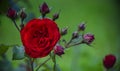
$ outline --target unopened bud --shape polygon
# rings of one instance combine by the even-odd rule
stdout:
[[[72,39],[80,37],[79,36],[79,35],[77,31],[75,31],[74,33],[73,31],[72,38]]]
[[[61,31],[61,34],[62,36],[67,34],[68,27],[65,27],[67,28],[63,28]]]
[[[7,16],[11,19],[13,20],[17,17],[17,13],[14,9],[10,8],[9,8],[7,12]]]
[[[95,39],[93,34],[91,34],[87,33],[89,34],[84,34],[83,37],[83,42],[87,44],[91,44],[94,40]]]
[[[78,31],[84,31],[85,29],[85,23],[84,22],[82,23],[78,26]]]
[[[62,56],[60,55],[64,54],[64,48],[62,46],[58,45],[57,44],[54,48],[54,53],[58,55],[58,56]]]
[[[22,10],[20,14],[20,19],[21,17],[22,21],[27,17],[27,14]]]
[[[43,17],[48,13],[50,12],[50,10],[46,2],[44,2],[40,7],[40,11]]]
[[[113,67],[116,61],[116,57],[114,55],[110,54],[108,56],[107,54],[103,60],[103,64],[106,69],[109,69]]]
[[[55,13],[53,16],[53,21],[54,21],[59,18],[59,13]]]

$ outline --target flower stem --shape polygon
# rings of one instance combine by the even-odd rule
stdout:
[[[34,71],[34,67],[33,62],[34,64],[34,59],[30,58],[31,70],[32,71]]]
[[[56,71],[56,55],[54,53],[53,60],[54,58],[53,63],[54,61],[53,71]]]
[[[83,44],[85,42],[81,42],[71,45],[67,46],[69,47],[76,46],[76,45]]]
[[[12,20],[14,24],[18,31],[20,31],[19,27],[17,25],[15,20]]]
[[[74,46],[81,44],[85,43],[83,42],[85,41],[81,41],[81,42],[70,45],[73,39],[71,38],[69,42],[65,44],[65,48],[68,48]]]
[[[47,14],[42,14],[42,18],[45,18],[45,15]]]
[[[21,29],[24,27],[23,20],[22,18],[21,20],[21,24],[20,25]]]
[[[65,48],[68,48],[70,43],[72,42],[72,37],[69,42],[65,44]]]
[[[36,70],[37,71],[39,70],[41,66],[42,66],[48,61],[52,58],[50,57],[41,64],[39,66]]]

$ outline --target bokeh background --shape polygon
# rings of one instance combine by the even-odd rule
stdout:
[[[85,33],[87,33],[89,32],[94,34],[95,36],[95,41],[93,42],[91,47],[86,45],[81,45],[73,47],[67,50],[66,50],[65,54],[61,57],[57,57],[57,63],[61,69],[61,71],[104,71],[104,68],[102,63],[103,59],[106,54],[114,54],[117,58],[116,66],[117,65],[118,65],[120,61],[119,62],[120,54],[120,44],[119,46],[120,40],[120,1],[118,0],[0,0],[0,44],[4,44],[11,45],[15,44],[22,45],[20,38],[19,32],[18,32],[10,19],[6,17],[6,12],[9,7],[11,7],[17,10],[18,11],[22,8],[26,8],[26,13],[27,11],[28,16],[25,21],[26,22],[35,17],[40,17],[41,15],[39,11],[39,5],[43,3],[44,1],[48,3],[49,7],[51,7],[52,10],[50,14],[46,15],[49,17],[52,17],[52,15],[60,10],[61,10],[59,19],[57,20],[56,21],[60,29],[65,27],[67,26],[69,27],[67,35],[63,37],[64,39],[69,40],[71,36],[72,33],[77,30],[77,28],[80,23],[81,22],[85,21],[86,23],[86,28]],[[15,69],[21,62],[24,63],[22,60],[17,60],[13,61],[12,58],[12,47],[10,47],[8,51],[6,53],[8,59],[12,64],[12,65]],[[17,21],[18,25],[20,24],[20,20],[18,18]],[[52,63],[50,61],[46,64],[48,64],[52,65]],[[44,60],[44,58],[43,58],[39,60]]]

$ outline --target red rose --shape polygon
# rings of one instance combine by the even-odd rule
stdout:
[[[45,18],[43,19],[33,19],[27,23],[27,25],[23,28],[22,29],[20,32],[21,36],[21,38],[23,45],[24,45],[26,54],[33,58],[44,57],[48,55],[56,44],[60,38],[59,28],[58,27],[55,22],[49,19]]]

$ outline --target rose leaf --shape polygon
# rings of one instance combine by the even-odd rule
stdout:
[[[25,54],[24,47],[22,46],[14,46],[13,49],[13,58],[11,59],[16,60],[20,60],[24,58],[25,58]]]

